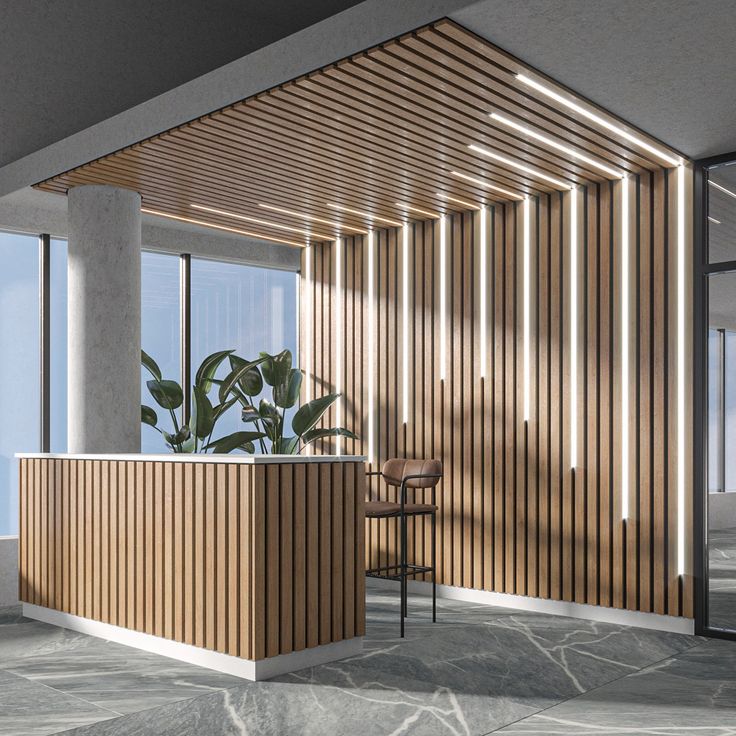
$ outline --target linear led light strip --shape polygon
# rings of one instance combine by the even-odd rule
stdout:
[[[332,226],[340,230],[346,230],[360,234],[366,234],[365,230],[351,226],[335,221],[322,218],[299,212],[270,205],[259,203],[258,206],[264,209],[304,219],[309,221]]]
[[[214,208],[190,203],[190,207],[202,211],[244,221],[262,225],[291,232],[306,235],[308,238],[313,237],[322,240],[331,240],[333,236],[308,231],[303,229],[285,225],[271,221],[267,221]]]
[[[653,146],[644,140],[630,133],[621,127],[612,123],[599,115],[567,99],[553,90],[523,74],[517,74],[517,80],[529,86],[550,98],[630,142],[656,156],[672,166],[678,166],[680,160]]]
[[[513,160],[482,147],[475,144],[469,144],[468,148],[480,154],[535,177],[548,182],[553,185],[563,189],[570,189],[571,185],[548,175],[538,170],[521,163]]]
[[[482,209],[482,206],[465,201],[437,191],[436,196],[441,198],[454,203],[459,204],[469,209],[477,210]],[[457,175],[457,171],[452,173]]]
[[[342,239],[338,237],[335,241],[335,267],[336,271],[335,280],[335,351],[336,355],[335,362],[336,375],[335,382],[335,393],[340,394],[342,390],[342,335],[343,325],[342,302]],[[338,396],[335,406],[336,427],[342,427],[342,397]],[[341,438],[338,434],[335,444],[336,455],[341,455]]]
[[[578,430],[577,423],[577,377],[578,360],[577,356],[578,338],[578,267],[577,263],[578,255],[578,214],[577,191],[575,187],[570,193],[570,319],[571,363],[571,436],[570,466],[574,469],[577,465]]]
[[[371,221],[376,221],[385,223],[397,227],[401,227],[404,223],[392,220],[367,212],[353,209],[334,203],[327,203],[329,207],[352,214],[363,217]]]
[[[415,212],[429,217],[435,219],[440,216],[436,213],[431,212],[406,204],[397,202],[396,206],[411,212]]]
[[[446,343],[447,335],[446,292],[446,218],[443,214],[440,219],[440,318],[440,380],[444,381],[446,377]]]
[[[685,405],[685,369],[686,365],[685,346],[685,278],[685,165],[679,164],[677,172],[677,275],[678,297],[677,319],[678,327],[677,358],[677,409],[678,413],[677,436],[677,491],[678,513],[677,529],[678,545],[678,573],[682,576],[685,572],[685,480],[686,476]]]
[[[196,219],[179,216],[161,211],[145,208],[141,208],[141,212],[170,219],[189,223],[205,227],[252,237],[262,240],[301,247],[305,247],[306,243],[296,242],[264,235],[260,233],[218,225],[213,223]]]
[[[555,140],[539,133],[528,127],[521,125],[510,119],[504,116],[494,112],[490,113],[490,117],[494,120],[501,123],[506,126],[518,131],[529,137],[539,141],[550,147],[560,151],[575,159],[582,161],[616,178],[620,178],[623,174],[623,172],[618,171],[604,164],[599,161],[579,152],[572,148],[562,144]]]
[[[306,384],[305,397],[307,402],[311,401],[311,393],[310,374],[312,355],[312,296],[311,292],[313,275],[312,272],[312,247],[310,246],[305,249],[305,288],[307,297],[305,301],[306,313],[306,334],[305,357],[306,367],[305,374]]]
[[[707,181],[711,187],[712,186],[730,196],[736,199],[736,193],[722,186],[711,180]]]
[[[487,350],[486,343],[486,334],[487,330],[486,313],[487,308],[486,295],[487,281],[488,277],[487,272],[487,208],[483,206],[480,210],[480,290],[480,351],[481,377],[485,379],[486,373]]]
[[[305,399],[306,403],[311,402],[311,376],[312,346],[313,335],[312,334],[312,316],[313,310],[312,291],[312,247],[308,246],[305,250],[305,277],[304,281],[306,298],[304,299],[305,315],[305,368],[304,372],[305,384]],[[307,455],[311,454],[311,446],[307,444],[306,451]]]
[[[628,519],[629,515],[629,184],[627,176],[621,179],[621,479],[621,513],[624,520]]]
[[[368,459],[369,463],[374,463],[374,395],[375,391],[374,380],[375,351],[374,336],[375,325],[374,268],[374,233],[372,229],[368,233]]]
[[[463,180],[484,188],[503,194],[511,198],[519,201],[523,200],[523,196],[492,184],[488,182],[462,173],[454,170],[450,171],[451,175]]]
[[[530,417],[530,199],[526,198],[523,204],[523,304],[524,308],[523,319],[523,347],[524,353],[523,376],[523,415],[524,421],[528,422]]]
[[[408,272],[409,266],[409,259],[408,255],[409,247],[409,227],[406,222],[403,227],[402,266],[402,292],[403,308],[402,333],[403,350],[402,383],[403,423],[407,424],[409,420],[409,276]]]

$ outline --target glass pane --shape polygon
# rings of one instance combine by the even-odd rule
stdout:
[[[13,454],[20,451],[38,451],[40,434],[39,353],[38,237],[0,233],[0,354],[4,357],[0,362],[0,484],[0,535],[14,535],[18,533],[17,478],[17,463]]]
[[[295,273],[237,264],[197,259],[192,259],[192,371],[194,372],[205,357],[218,350],[232,349],[243,358],[254,359],[261,350],[273,354],[286,349],[291,350],[297,366],[297,277]],[[218,422],[215,433],[219,437],[241,430],[252,428],[243,424],[240,418],[240,409],[236,406],[229,410]],[[229,366],[224,364],[219,374],[225,375]],[[287,427],[290,418],[287,412]],[[270,392],[264,392],[270,399]]]
[[[736,260],[736,162],[711,167],[708,172],[708,238],[709,258],[710,262],[719,262]]]
[[[715,628],[736,629],[736,461],[734,457],[736,446],[736,273],[728,273],[709,276],[708,391],[708,583],[708,612],[710,625]]]
[[[722,372],[721,355],[722,347],[721,330],[712,329],[708,330],[708,431],[709,435],[708,452],[708,491],[715,491],[722,490],[723,481],[722,476],[722,453],[723,439],[721,430],[722,394]]]
[[[179,267],[180,259],[177,255],[143,252],[142,257],[141,291],[142,295],[141,340],[142,347],[159,365],[163,378],[181,382],[180,355],[180,285]],[[169,451],[159,433],[150,426],[142,425],[141,450],[145,453],[159,453]],[[154,407],[159,417],[159,426],[170,431],[171,421],[166,412],[155,404],[145,384],[151,377],[146,370],[142,369],[141,402]]]
[[[50,448],[52,452],[66,452],[67,448],[67,242],[63,240],[52,240],[50,255]]]

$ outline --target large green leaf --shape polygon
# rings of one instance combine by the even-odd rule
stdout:
[[[213,416],[215,422],[230,408],[239,400],[239,397],[236,395],[231,398],[215,406],[213,410]]]
[[[281,417],[275,405],[265,399],[261,399],[259,406],[259,414],[265,430],[269,438],[273,441],[279,440],[281,433]]]
[[[246,396],[256,396],[262,391],[263,382],[260,373],[256,366],[262,362],[261,358],[255,361],[247,362],[236,356],[230,355],[230,361],[233,368],[229,375],[220,383],[219,398],[221,402],[227,399],[232,392],[234,388],[239,388]]]
[[[216,453],[228,453],[235,449],[242,448],[252,453],[254,451],[253,440],[260,439],[266,436],[263,432],[239,431],[220,438],[210,443],[203,448],[204,450],[212,449]]]
[[[153,427],[156,427],[158,419],[157,415],[154,409],[149,406],[145,405],[141,405],[141,421],[144,423]]]
[[[314,428],[302,434],[302,440],[305,445],[316,440],[321,439],[326,437],[339,436],[345,437],[351,439],[358,439],[357,435],[350,431],[344,428]]]
[[[257,408],[251,405],[245,405],[242,410],[241,417],[243,422],[255,422],[260,420],[260,415]]]
[[[285,408],[290,408],[294,406],[298,399],[302,381],[302,374],[300,370],[291,368],[285,381],[273,387],[273,398],[274,402],[278,407]]]
[[[334,393],[313,400],[301,406],[292,419],[292,428],[297,436],[301,436],[315,425],[333,402],[338,398],[340,394]]]
[[[212,380],[223,360],[234,352],[233,350],[226,350],[216,352],[210,355],[203,360],[195,375],[195,385],[201,388],[207,395],[212,387]]]
[[[163,431],[164,440],[176,450],[185,442],[192,439],[192,435],[189,427],[185,425],[177,433],[173,434]]]
[[[177,382],[169,380],[149,380],[146,384],[152,396],[162,408],[174,410],[180,407],[183,402],[183,393],[181,387]]]
[[[287,349],[274,356],[264,352],[259,353],[263,361],[262,368],[263,377],[267,384],[273,387],[279,386],[287,380],[292,364],[292,353]]]
[[[141,362],[143,366],[147,369],[156,380],[161,381],[162,379],[162,375],[159,367],[157,364],[145,351],[141,350]]]
[[[194,401],[192,407],[192,414],[189,424],[193,434],[197,437],[201,439],[208,437],[211,433],[215,423],[213,407],[205,391],[199,386],[194,385],[193,390]]]
[[[272,443],[272,454],[280,454],[291,455],[296,453],[297,446],[299,441],[299,437],[290,437],[286,438],[280,438]]]

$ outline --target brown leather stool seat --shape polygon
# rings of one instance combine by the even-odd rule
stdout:
[[[436,514],[438,507],[435,502],[436,487],[442,476],[442,466],[439,460],[401,459],[386,460],[381,471],[369,474],[380,476],[387,484],[400,489],[398,495],[400,502],[376,500],[366,501],[365,514],[368,519],[397,518],[400,529],[400,556],[398,564],[392,564],[366,570],[367,576],[401,581],[401,636],[404,637],[404,619],[407,614],[407,578],[426,573],[432,573],[433,622],[436,618]],[[431,565],[410,564],[407,560],[407,518],[428,515],[431,519]],[[415,493],[430,490],[432,503],[409,502],[406,495],[409,488]]]
[[[401,504],[391,502],[371,501],[365,503],[365,513],[367,517],[374,518],[378,518],[400,516],[401,512]],[[431,504],[424,504],[408,503],[404,505],[404,513],[407,515],[420,515],[433,513],[437,511],[438,507]]]

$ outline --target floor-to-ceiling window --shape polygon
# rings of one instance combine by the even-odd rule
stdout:
[[[0,232],[0,350],[0,535],[18,534],[17,484],[17,465],[13,454],[19,451],[35,451],[39,449],[40,433],[39,340],[39,256],[38,237]]]
[[[50,362],[49,389],[50,399],[49,432],[51,452],[65,452],[67,448],[67,241],[52,239],[50,245],[49,274],[50,322]]]
[[[703,204],[701,229],[706,235],[702,244],[702,259],[704,263],[702,312],[705,318],[699,327],[703,331],[700,342],[704,379],[703,401],[705,434],[702,455],[705,545],[703,558],[705,563],[704,578],[707,582],[703,595],[705,619],[702,623],[709,628],[736,632],[736,168],[735,161],[719,161],[702,169]]]
[[[17,534],[18,528],[16,451],[41,451],[43,434],[48,434],[49,451],[66,452],[67,444],[67,241],[30,234],[0,233],[0,379],[0,535]],[[261,350],[276,352],[288,347],[296,356],[297,334],[297,277],[295,273],[195,258],[191,260],[191,290],[188,295],[192,318],[191,339],[188,349],[194,371],[204,356],[219,349],[232,348],[245,357],[254,357]],[[156,359],[165,377],[182,382],[181,345],[183,308],[180,292],[182,259],[178,254],[144,252],[142,256],[142,347]],[[41,302],[44,291],[48,301],[48,319],[43,321],[48,334],[48,374],[42,382]],[[158,431],[144,425],[141,440],[143,453],[167,451]],[[224,434],[243,428],[238,410],[233,409],[217,428]],[[142,400],[151,404],[145,385],[148,376],[142,373]],[[43,394],[49,398],[45,421],[40,407]],[[42,267],[46,247],[47,273]]]
[[[176,255],[148,252],[142,253],[141,274],[141,295],[142,301],[141,324],[141,347],[158,363],[164,378],[181,382],[181,362],[180,358],[181,342],[180,313],[180,257]],[[145,453],[163,452],[166,448],[158,431],[147,425],[142,425],[141,450]],[[146,383],[151,377],[146,371],[142,371],[141,397],[144,404],[155,404],[150,397]],[[169,428],[163,416],[162,425]]]
[[[255,359],[262,350],[274,354],[286,349],[290,349],[297,363],[297,275],[293,272],[261,268],[240,264],[193,258],[191,266],[191,360],[193,373],[205,356],[219,350],[232,349],[244,359]],[[241,421],[239,407],[233,407],[220,420],[217,427],[217,435],[222,436],[245,428]]]

